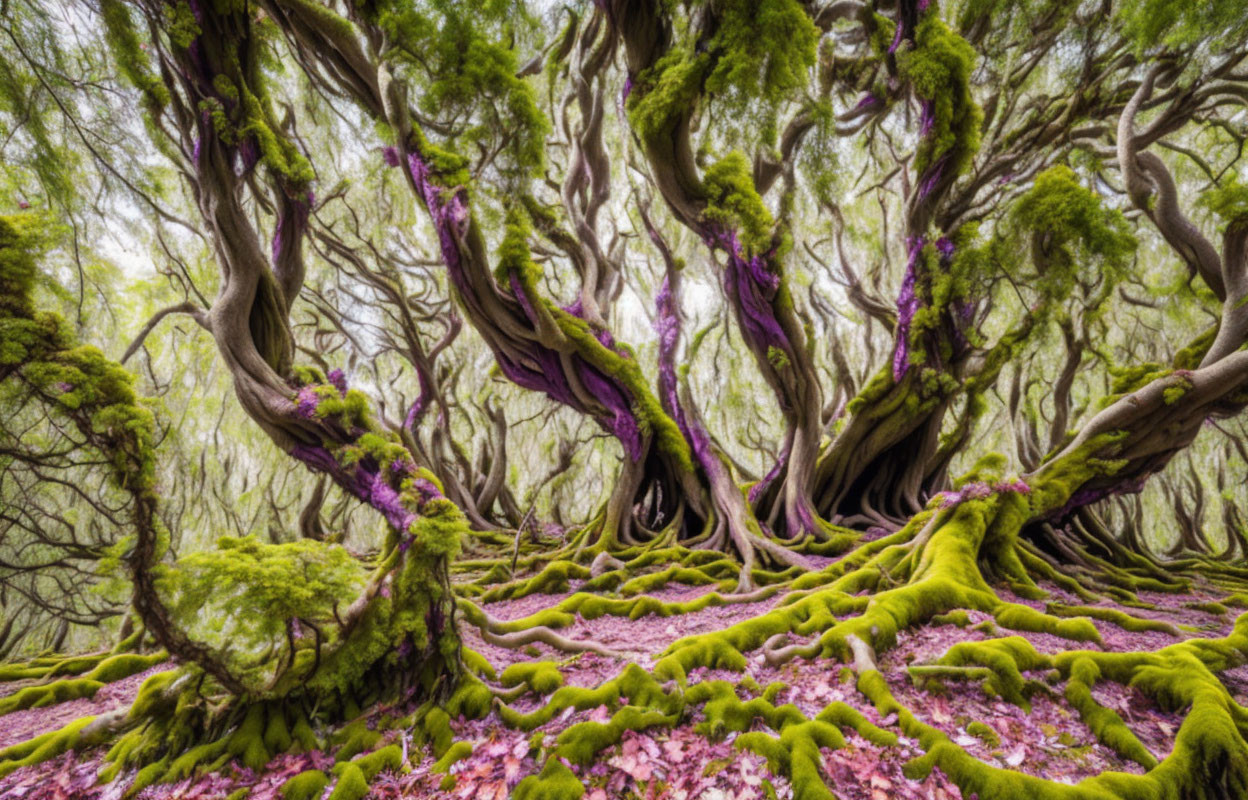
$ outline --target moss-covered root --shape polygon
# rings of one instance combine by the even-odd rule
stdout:
[[[516,649],[539,642],[561,651],[570,653],[591,652],[608,657],[616,657],[623,658],[622,654],[598,642],[590,640],[574,640],[563,636],[543,625],[536,625],[513,630],[514,626],[494,618],[479,607],[467,600],[461,600],[458,607],[464,611],[464,621],[478,627],[484,640],[494,645],[511,649]]]
[[[283,800],[320,800],[325,788],[329,785],[329,777],[319,770],[310,770],[299,773],[287,780],[279,789]]]
[[[149,655],[123,654],[90,659],[91,668],[79,677],[54,681],[50,683],[26,687],[0,700],[0,715],[31,708],[41,708],[76,699],[94,697],[95,693],[106,684],[128,677],[165,661],[169,657],[163,651]],[[45,676],[75,671],[80,664],[71,664],[71,660],[61,660],[59,664],[45,670]]]
[[[43,763],[72,749],[90,747],[101,743],[112,735],[123,714],[116,713],[97,717],[82,717],[61,728],[0,750],[0,778],[22,767]]]
[[[549,758],[539,774],[526,777],[517,785],[512,796],[513,800],[580,800],[585,793],[585,787],[567,765],[555,758]]]
[[[957,783],[964,795],[1019,800],[1152,800],[1160,798],[1227,800],[1248,796],[1248,711],[1238,705],[1216,675],[1248,659],[1248,615],[1242,615],[1230,636],[1222,639],[1192,639],[1152,652],[1112,653],[1070,650],[1051,657],[1039,654],[1021,637],[957,645],[941,660],[946,667],[980,664],[1007,690],[1021,694],[1022,671],[1052,667],[1067,680],[1066,696],[1101,742],[1148,769],[1144,776],[1110,771],[1070,786],[994,767],[969,755],[942,731],[923,723],[895,700],[881,675],[873,671],[860,676],[858,686],[882,714],[896,713],[904,733],[918,739],[927,753],[906,765],[907,776],[921,780],[935,766]],[[1136,687],[1169,711],[1188,710],[1169,756],[1159,763],[1117,715],[1093,701],[1091,687],[1106,680]]]

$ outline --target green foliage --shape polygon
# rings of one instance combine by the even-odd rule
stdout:
[[[134,376],[93,347],[76,345],[72,334],[58,315],[35,311],[32,293],[38,276],[34,259],[47,246],[36,216],[17,217],[0,217],[0,367],[18,368],[25,381],[40,394],[53,413],[73,423],[100,443],[107,442],[112,445],[105,455],[112,484],[144,496],[152,496],[155,479],[153,444],[155,419],[149,407],[134,393]]]
[[[1228,227],[1236,225],[1243,226],[1248,224],[1248,186],[1231,176],[1220,185],[1204,193],[1198,201],[1201,206],[1207,209],[1220,219]]]
[[[779,104],[808,82],[808,72],[815,63],[820,34],[806,10],[796,0],[710,0],[716,19],[715,31],[708,42],[678,41],[640,77],[627,103],[630,123],[644,142],[657,143],[669,138],[679,120],[690,113],[704,92],[729,113],[748,114],[759,123],[757,129],[774,130],[774,114]]]
[[[1071,169],[1059,165],[1048,169],[1038,175],[1032,188],[1021,197],[1010,212],[1010,220],[1019,232],[1033,237],[1042,263],[1037,264],[1039,276],[1035,284],[1047,299],[1061,299],[1067,296],[1086,265],[1099,265],[1101,273],[1112,285],[1122,279],[1138,244],[1120,210],[1106,208],[1100,196],[1085,188]]]
[[[276,639],[286,638],[288,626],[296,619],[312,624],[333,623],[335,605],[361,591],[367,576],[363,566],[341,547],[309,539],[277,545],[262,543],[253,536],[242,538],[228,536],[220,538],[217,549],[187,554],[163,574],[159,586],[176,616],[191,626],[198,620],[228,620],[235,623],[227,630],[236,650],[255,651]],[[256,668],[265,669],[266,661]]]
[[[37,75],[23,62],[30,54],[11,62],[5,47],[0,49],[0,132],[3,136],[5,164],[11,170],[23,168],[54,205],[64,207],[71,203],[76,193],[71,171],[77,164],[77,154],[72,148],[61,146],[55,134],[53,111],[55,102],[48,94],[47,74]],[[12,8],[5,18],[13,27],[8,30],[12,37],[20,21],[26,23],[24,9]],[[37,35],[41,46],[53,45],[55,38],[42,33]],[[59,50],[50,53],[53,70],[65,68],[54,62],[60,58]]]
[[[152,70],[130,16],[130,10],[119,0],[101,0],[100,11],[106,34],[106,39],[125,78],[142,91],[151,113],[156,114],[170,101],[168,91],[161,80]]]
[[[807,10],[797,0],[709,0],[717,19],[717,28],[709,48],[717,56],[706,82],[706,90],[714,95],[725,95],[729,101],[742,104],[751,100],[778,101],[807,83],[809,69],[814,65],[820,33]]]
[[[517,28],[528,34],[532,19],[522,3],[493,1],[485,3],[449,0],[430,4],[412,4],[392,1],[367,5],[363,10],[388,36],[393,48],[387,53],[391,60],[409,68],[411,77],[425,85],[419,101],[423,111],[437,118],[461,117],[468,123],[459,128],[452,144],[460,149],[503,149],[502,167],[522,178],[539,171],[544,159],[544,138],[551,128],[538,103],[530,81],[517,76],[519,68],[515,43]]]
[[[1137,50],[1142,52],[1158,46],[1179,49],[1206,42],[1216,48],[1240,43],[1248,32],[1248,17],[1240,0],[1199,0],[1192,2],[1185,0],[1121,0],[1117,5],[1116,16],[1122,22],[1126,33],[1135,43]]]

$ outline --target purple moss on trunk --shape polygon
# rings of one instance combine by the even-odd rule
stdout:
[[[772,346],[787,354],[792,354],[792,347],[771,305],[780,286],[780,277],[769,270],[767,258],[759,253],[747,256],[735,230],[714,226],[706,239],[709,245],[723,249],[727,256],[727,264],[723,276],[724,286],[730,297],[735,297],[743,336],[751,347],[765,352]]]
[[[907,267],[897,299],[898,316],[895,339],[895,346],[892,364],[894,382],[900,382],[909,369],[909,338],[911,323],[915,314],[922,305],[917,293],[917,267],[925,241],[920,237],[914,237],[908,243],[908,252]]]

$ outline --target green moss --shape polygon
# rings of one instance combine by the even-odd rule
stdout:
[[[698,586],[718,582],[703,568],[687,568],[679,566],[674,566],[664,570],[639,576],[623,583],[618,589],[618,593],[625,596],[633,596],[650,592],[663,588],[670,583],[677,583],[693,586]],[[730,580],[726,590],[735,585],[735,580]]]
[[[619,742],[626,730],[640,731],[655,726],[669,726],[674,723],[674,719],[659,712],[649,711],[633,706],[625,706],[615,713],[607,724],[589,721],[575,724],[562,731],[557,738],[556,754],[575,764],[588,766],[595,762],[598,753]]]
[[[1060,165],[1051,167],[1038,175],[1033,186],[1015,203],[1009,218],[1019,231],[1035,237],[1042,237],[1044,265],[1038,265],[1038,275],[1033,284],[1048,299],[1060,302],[1070,295],[1086,264],[1099,266],[1095,276],[1106,278],[1112,286],[1125,277],[1137,244],[1128,222],[1119,210],[1108,207],[1100,196],[1084,187],[1072,169]]]
[[[1100,670],[1093,660],[1086,658],[1077,658],[1070,663],[1070,676],[1064,693],[1066,698],[1079,712],[1084,722],[1100,741],[1123,757],[1134,761],[1147,770],[1156,766],[1157,761],[1116,712],[1097,703],[1091,695],[1091,689],[1100,678]]]
[[[999,738],[995,730],[984,722],[976,720],[970,723],[966,727],[967,733],[978,738],[989,748],[995,748],[999,746],[1000,742]]]
[[[316,735],[307,716],[301,709],[296,709],[294,723],[290,728],[290,733],[293,745],[297,745],[300,750],[307,751],[320,749],[320,741]]]
[[[546,661],[540,662],[519,662],[511,665],[505,669],[501,676],[500,681],[504,687],[512,687],[520,685],[527,685],[531,690],[540,695],[549,695],[563,685],[563,677],[555,663]]]
[[[1136,617],[1113,608],[1093,606],[1068,606],[1057,603],[1050,603],[1048,607],[1049,612],[1058,616],[1068,617],[1073,616],[1084,616],[1112,623],[1125,630],[1136,632],[1151,631],[1164,632],[1176,637],[1180,634],[1172,624],[1162,621]]]
[[[353,763],[346,763],[340,772],[338,779],[328,800],[362,800],[368,795],[369,789],[368,781],[359,767]]]
[[[1086,618],[1060,619],[1020,604],[1002,604],[994,616],[998,624],[1008,629],[1035,632],[1048,633],[1075,641],[1100,642],[1100,635],[1094,624]]]
[[[85,717],[76,720],[61,728],[41,735],[0,750],[0,777],[5,776],[22,767],[42,763],[61,754],[79,745],[81,731],[94,720],[94,717]]]
[[[571,770],[556,758],[548,758],[539,774],[526,777],[517,784],[512,796],[512,800],[579,800],[585,794],[585,787]]]
[[[986,688],[1010,702],[1027,707],[1027,687],[1022,671],[1050,668],[1052,662],[1049,658],[1036,652],[1029,642],[1021,637],[1009,637],[982,642],[963,642],[955,645],[939,660],[939,664],[952,666],[981,665],[989,669],[990,675]]]
[[[931,622],[934,625],[953,625],[964,628],[971,626],[971,621],[966,611],[959,609],[946,614],[939,614],[932,617]]]
[[[440,757],[452,746],[452,732],[450,726],[450,716],[443,710],[436,707],[426,709],[421,722],[424,738],[431,742],[435,757]]]
[[[285,752],[290,749],[293,742],[286,719],[285,713],[275,704],[270,710],[266,723],[263,736],[263,743],[268,752],[276,754]]]
[[[58,681],[45,685],[28,687],[20,690],[0,700],[0,715],[23,709],[44,707],[76,699],[93,697],[105,684],[98,681],[85,679],[70,679]]]
[[[565,337],[576,346],[578,355],[595,368],[614,379],[624,386],[632,402],[632,410],[638,421],[639,432],[653,436],[660,450],[673,458],[680,469],[690,473],[693,469],[689,445],[673,419],[665,412],[661,404],[650,389],[650,385],[636,359],[623,344],[618,343],[613,347],[604,346],[585,320],[571,314],[547,300],[542,300],[546,308]]]
[[[555,594],[565,592],[570,588],[570,581],[574,579],[583,580],[590,578],[590,572],[587,567],[568,560],[560,560],[549,563],[538,574],[526,579],[496,587],[486,592],[481,598],[481,602],[488,603],[506,599],[513,599],[534,594]]]
[[[147,787],[156,784],[168,769],[168,758],[166,757],[142,767],[137,773],[127,791],[128,795],[132,797]]]
[[[270,759],[271,755],[264,742],[266,715],[264,706],[260,704],[252,704],[247,710],[242,722],[228,740],[227,749],[230,754],[238,758],[248,767],[257,771],[262,770]]]
[[[970,89],[970,78],[976,62],[976,52],[963,38],[949,29],[936,13],[923,15],[915,31],[915,46],[913,50],[899,51],[897,59],[899,69],[913,87],[916,95],[932,104],[932,131],[920,144],[915,159],[915,172],[921,176],[940,159],[949,157],[945,175],[958,176],[966,169],[978,147],[983,113],[973,99]]]
[[[654,65],[639,76],[627,102],[627,108],[630,124],[644,142],[652,142],[661,147],[670,136],[682,115],[688,113],[695,104],[711,65],[711,58],[706,53],[695,53],[692,48],[677,45],[661,56]]]
[[[283,800],[319,800],[329,783],[329,778],[323,772],[314,769],[302,772],[292,777],[280,786],[280,792]]]
[[[464,676],[461,680],[459,685],[446,704],[447,713],[453,716],[463,716],[468,719],[481,719],[489,713],[494,693],[480,680],[472,676]]]
[[[84,676],[87,680],[99,681],[103,683],[111,683],[151,668],[168,660],[168,654],[162,651],[148,655],[142,655],[125,653],[112,656],[102,661],[90,672]]]
[[[380,740],[381,734],[377,731],[369,729],[364,720],[357,720],[336,732],[330,741],[331,745],[340,745],[335,754],[335,760],[339,762],[349,761],[357,755],[370,749]]]
[[[194,747],[176,758],[170,763],[168,769],[161,776],[159,781],[163,783],[170,783],[180,781],[193,775],[197,768],[207,766],[221,758],[222,754],[226,752],[226,743],[223,739]]]
[[[382,770],[388,770],[392,772],[399,772],[403,766],[403,759],[402,748],[396,744],[392,744],[374,751],[351,762],[359,769],[367,781],[372,781]]]
[[[717,161],[706,170],[704,177],[704,190],[706,202],[702,215],[707,219],[739,232],[741,243],[747,254],[761,254],[771,248],[773,235],[773,219],[754,186],[751,164],[741,151],[733,151]]]
[[[471,756],[473,750],[473,746],[471,742],[463,741],[458,741],[453,744],[435,763],[432,768],[433,773],[448,773],[452,765]]]
[[[742,734],[735,742],[736,748],[749,750],[765,757],[771,770],[788,775],[793,787],[794,797],[813,800],[835,800],[836,796],[828,787],[820,771],[823,760],[819,748],[838,749],[844,746],[844,738],[836,726],[818,720],[789,724],[777,738],[760,732]]]

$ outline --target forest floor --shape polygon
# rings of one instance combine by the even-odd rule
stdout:
[[[894,696],[924,722],[942,730],[973,756],[994,765],[1070,784],[1109,770],[1142,773],[1143,768],[1100,743],[1059,691],[1032,696],[1030,712],[988,694],[976,683],[947,683],[935,689],[913,682],[907,667],[935,661],[954,644],[1002,636],[988,615],[971,610],[961,624],[935,624],[901,632],[895,646],[881,654],[878,665]],[[700,668],[688,673],[689,684],[719,679],[735,684],[742,701],[756,695],[755,688],[772,686],[771,703],[792,704],[810,719],[837,700],[857,710],[870,722],[899,736],[897,746],[879,746],[847,728],[843,748],[820,750],[825,781],[841,800],[953,800],[963,795],[937,768],[921,782],[903,776],[902,765],[922,752],[917,741],[903,735],[894,713],[882,719],[841,663],[831,659],[798,659],[774,668],[759,651],[748,655],[745,674]],[[600,752],[592,767],[572,767],[585,786],[587,800],[615,798],[734,800],[794,795],[786,776],[772,773],[764,757],[734,748],[735,732],[715,739],[696,729],[705,709],[690,709],[676,726],[626,732],[618,743]],[[370,798],[457,798],[461,800],[502,800],[525,777],[539,772],[537,757],[566,728],[583,721],[609,722],[612,710],[605,707],[565,710],[531,732],[509,727],[495,710],[480,720],[451,719],[455,741],[472,743],[472,754],[450,765],[451,780],[435,771],[432,753],[414,745],[409,731],[389,730],[375,747],[402,744],[406,771],[381,773],[372,783]],[[559,632],[570,639],[592,639],[619,653],[618,657],[587,653],[570,656],[541,643],[510,650],[484,642],[471,626],[465,625],[464,645],[485,657],[499,673],[516,662],[544,660],[558,662],[565,686],[594,687],[618,675],[631,662],[649,670],[667,647],[682,637],[721,630],[781,605],[785,591],[755,602],[715,605],[673,616],[646,615],[636,619],[608,615],[576,621]],[[1192,608],[1218,600],[1214,593],[1167,594],[1140,592],[1140,601],[1157,606],[1152,610],[1111,606],[1135,616],[1172,622],[1178,635],[1162,631],[1131,632],[1097,620],[1103,643],[1079,645],[1090,650],[1153,651],[1186,637],[1221,637],[1230,633],[1234,616]],[[246,787],[254,800],[282,797],[278,787],[293,775],[308,769],[327,770],[335,762],[331,751],[280,755],[259,773],[232,762],[219,772],[143,789],[138,798],[223,798]],[[20,769],[0,780],[0,799],[94,798],[119,800],[131,781],[125,776],[109,785],[96,785],[104,748]],[[0,716],[0,749],[78,719],[129,704],[146,675],[169,668],[168,664],[108,685],[93,697]],[[1117,712],[1158,760],[1169,754],[1184,714],[1163,711],[1137,690],[1106,681],[1092,688],[1096,702]],[[572,581],[567,591],[480,604],[497,620],[514,621],[551,608],[574,595],[581,581]],[[686,603],[719,587],[672,584],[645,594],[667,603]],[[1248,704],[1248,666],[1222,672],[1221,678],[1238,702]],[[1023,634],[1041,654],[1069,650],[1073,643],[1049,634]],[[529,712],[544,704],[542,698],[529,691],[510,703],[514,711]],[[996,587],[1002,599],[1044,610],[1045,603],[1015,598],[1006,587]],[[1054,585],[1043,585],[1055,601],[1076,605],[1079,601]],[[23,683],[0,684],[0,696],[17,691]],[[769,730],[757,718],[751,730]],[[374,709],[374,718],[394,709]]]

